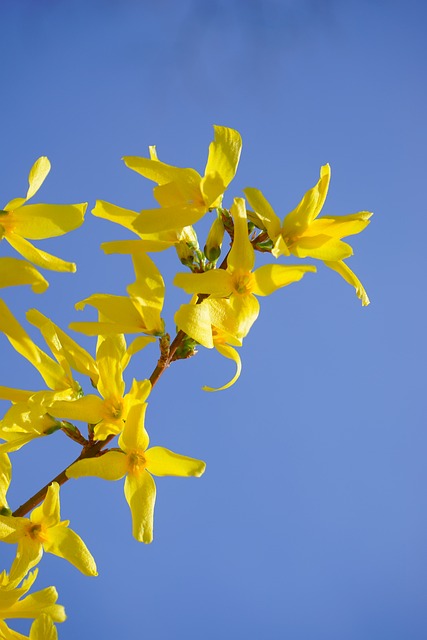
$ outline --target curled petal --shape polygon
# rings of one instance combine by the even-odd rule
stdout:
[[[215,344],[215,347],[218,352],[225,357],[234,361],[236,365],[236,373],[230,381],[224,385],[218,388],[214,388],[207,386],[203,386],[202,389],[209,392],[224,390],[232,386],[236,382],[240,375],[242,367],[240,357],[237,351],[232,347],[228,345],[224,344]]]
[[[355,288],[357,297],[362,301],[362,306],[366,306],[370,304],[369,298],[361,282],[350,268],[342,261],[331,262],[329,261],[324,261],[324,264],[328,267],[340,274],[345,280],[347,282]]]

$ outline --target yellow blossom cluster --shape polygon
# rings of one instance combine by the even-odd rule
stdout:
[[[235,374],[217,390],[205,385],[207,392],[227,389],[237,381],[243,365],[238,351],[260,312],[260,300],[316,271],[316,266],[300,260],[319,260],[354,287],[364,306],[370,302],[364,288],[346,262],[353,250],[342,238],[359,233],[368,225],[371,213],[365,211],[343,216],[321,215],[329,188],[330,166],[322,165],[318,182],[306,192],[297,206],[281,220],[259,188],[247,188],[226,207],[223,198],[237,171],[242,145],[240,134],[233,129],[215,125],[204,172],[172,166],[159,160],[155,146],[149,147],[149,157],[125,156],[125,166],[155,183],[153,194],[158,207],[133,211],[98,199],[91,213],[134,232],[137,238],[103,243],[105,253],[129,254],[136,279],[127,286],[125,295],[95,293],[75,304],[77,311],[92,306],[97,312],[96,320],[71,322],[71,329],[97,338],[94,357],[41,311],[29,309],[26,320],[39,331],[50,353],[38,346],[0,298],[0,333],[39,373],[43,381],[38,389],[17,389],[0,385],[0,399],[11,403],[0,422],[0,541],[17,546],[11,568],[0,575],[0,638],[27,638],[9,628],[5,621],[14,618],[31,618],[30,640],[53,640],[58,637],[54,623],[66,619],[54,586],[26,595],[34,582],[43,551],[64,558],[87,576],[97,576],[95,561],[81,538],[60,517],[60,487],[70,479],[93,476],[112,481],[124,479],[124,494],[131,513],[133,537],[148,544],[152,541],[156,487],[153,476],[201,477],[206,463],[159,446],[150,446],[145,423],[150,393],[164,371],[175,361],[195,355],[197,344],[216,351],[235,364]],[[37,268],[75,272],[75,265],[38,249],[29,241],[50,238],[75,230],[83,221],[87,203],[71,205],[26,204],[39,190],[51,167],[47,157],[39,158],[31,169],[26,197],[12,199],[0,212],[0,239],[5,239],[24,259],[0,257],[0,288],[28,284],[39,294],[49,285]],[[12,476],[10,456],[35,439],[49,436],[58,431],[81,445],[81,454],[62,473],[13,512],[8,506],[7,495]],[[171,341],[162,315],[165,299],[165,281],[154,260],[149,255],[173,248],[184,271],[175,274],[173,283],[191,297],[175,311],[176,337]],[[126,384],[125,371],[131,360],[151,343],[159,344],[160,354],[151,374]],[[206,216],[211,217],[210,230],[200,246],[195,225]],[[257,251],[273,259],[255,267]],[[77,422],[88,425],[85,436]],[[128,344],[125,335],[134,335]]]

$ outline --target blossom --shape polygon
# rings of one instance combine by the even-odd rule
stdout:
[[[34,204],[26,205],[27,201],[34,196],[44,181],[50,170],[51,165],[47,157],[40,157],[31,168],[29,176],[29,187],[25,198],[16,198],[7,203],[0,213],[0,239],[4,239],[19,253],[30,262],[40,267],[57,271],[75,271],[76,267],[74,263],[67,262],[35,247],[29,240],[38,240],[62,235],[81,226],[88,203],[70,205]]]
[[[18,544],[16,557],[12,565],[10,575],[22,576],[39,562],[44,551],[66,559],[83,573],[89,576],[97,576],[95,561],[81,538],[72,530],[68,528],[69,521],[60,521],[59,483],[54,482],[49,486],[44,502],[32,511],[29,518],[9,516],[0,516],[0,541]]]
[[[72,369],[90,376],[95,385],[99,377],[96,363],[92,356],[67,335],[49,319],[36,310],[30,310],[26,317],[39,328],[55,357],[55,361],[35,344],[4,303],[0,298],[0,329],[6,336],[16,351],[26,358],[38,371],[50,390],[37,391],[16,389],[0,386],[0,398],[10,400],[13,404],[0,422],[0,437],[7,442],[0,445],[0,451],[15,451],[34,438],[49,434],[61,427],[60,423],[49,414],[49,407],[54,400],[70,401],[80,397],[82,393],[81,385],[73,378]]]
[[[233,312],[227,313],[228,300],[215,300],[207,299],[198,304],[182,304],[174,316],[176,326],[194,340],[207,348],[215,348],[222,356],[233,361],[236,365],[236,373],[229,382],[218,388],[206,386],[201,387],[206,391],[217,391],[224,390],[232,386],[240,376],[242,366],[240,357],[234,346],[242,346],[242,340],[221,327],[222,323],[220,313],[225,310],[225,325],[229,324],[233,317]]]
[[[66,618],[64,607],[56,603],[58,596],[56,589],[52,586],[25,596],[35,581],[38,571],[34,570],[18,587],[23,577],[13,578],[4,571],[0,574],[0,637],[5,640],[18,640],[28,638],[8,628],[5,619],[36,619],[32,626],[30,633],[30,640],[56,640],[55,631],[52,632],[53,622],[63,622]],[[41,633],[44,629],[45,633]]]
[[[133,405],[129,411],[123,431],[118,440],[120,450],[110,450],[94,458],[83,459],[70,466],[66,471],[68,478],[78,478],[84,476],[94,476],[107,480],[118,480],[125,477],[124,489],[125,497],[131,510],[133,535],[138,541],[149,543],[153,540],[153,519],[156,494],[156,487],[152,475],[159,476],[169,475],[176,476],[201,476],[205,469],[205,462],[177,454],[165,448],[156,446],[148,449],[149,437],[144,425],[147,403]]]
[[[208,158],[203,177],[195,169],[174,167],[158,160],[155,146],[150,147],[150,158],[130,156],[123,157],[126,166],[158,184],[154,189],[154,196],[162,209],[142,210],[140,214],[132,223],[135,230],[144,234],[159,233],[170,230],[181,229],[198,221],[207,211],[220,206],[224,192],[236,173],[242,145],[240,134],[235,130],[221,126],[214,126],[214,139],[209,148]]]
[[[319,180],[315,186],[306,193],[296,208],[287,215],[282,222],[260,190],[252,188],[248,188],[243,191],[254,211],[254,222],[266,230],[273,243],[272,253],[276,258],[281,255],[288,256],[292,254],[302,258],[309,257],[322,260],[326,265],[340,273],[346,280],[355,286],[358,297],[362,300],[362,305],[367,305],[369,300],[361,284],[351,270],[342,261],[353,254],[352,246],[342,241],[343,237],[359,233],[368,225],[372,213],[364,211],[358,213],[340,216],[318,216],[322,209],[327,195],[330,179],[330,168],[328,164],[321,167]]]
[[[80,310],[87,305],[95,307],[103,317],[96,322],[75,322],[70,324],[70,328],[88,335],[132,333],[142,332],[147,334],[162,335],[164,331],[164,323],[161,316],[164,301],[165,287],[162,275],[152,260],[145,254],[134,253],[132,257],[136,278],[135,282],[127,286],[128,297],[106,294],[94,294],[76,304],[76,308]]]
[[[264,265],[253,271],[255,260],[254,250],[248,236],[247,219],[244,199],[235,198],[231,211],[234,221],[234,237],[233,244],[228,257],[226,269],[217,269],[198,274],[177,273],[173,284],[184,289],[187,293],[208,295],[212,298],[227,299],[227,303],[217,302],[217,315],[222,307],[224,317],[223,324],[220,328],[229,334],[239,338],[245,337],[259,314],[259,303],[256,296],[267,296],[278,289],[301,279],[305,273],[317,271],[315,267],[308,265],[301,266],[295,265]]]
[[[58,400],[51,403],[49,407],[49,413],[56,417],[86,422],[94,426],[94,437],[99,440],[103,440],[112,434],[116,435],[121,432],[128,413],[133,404],[144,402],[151,391],[151,385],[149,380],[138,381],[134,380],[129,392],[125,394],[125,383],[123,377],[123,373],[135,349],[143,347],[155,338],[140,338],[131,351],[127,350],[124,336],[120,334],[111,336],[99,337],[98,342],[96,360],[99,377],[96,385],[101,397],[93,394],[88,394],[71,402]]]

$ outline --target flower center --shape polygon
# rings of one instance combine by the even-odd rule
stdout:
[[[137,476],[141,474],[145,469],[147,464],[146,459],[143,452],[138,450],[134,450],[127,454],[127,461],[128,473],[132,475]]]
[[[124,404],[122,398],[113,398],[108,399],[104,401],[103,412],[103,418],[108,421],[113,423],[121,421],[123,417],[124,411]]]
[[[41,524],[37,523],[29,523],[26,529],[25,535],[33,540],[41,542],[45,542],[48,538],[45,527]]]
[[[232,285],[235,293],[239,295],[250,295],[254,289],[255,281],[254,274],[251,272],[246,272],[236,271],[232,277]]]

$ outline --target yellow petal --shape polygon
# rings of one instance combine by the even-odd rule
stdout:
[[[148,404],[144,402],[135,402],[130,408],[127,417],[125,425],[118,442],[121,449],[127,453],[134,450],[145,451],[149,443],[149,437],[145,427],[145,415]]]
[[[242,146],[242,140],[240,135],[236,130],[222,126],[214,125],[214,140],[210,143],[208,158],[205,170],[205,176],[212,174],[218,173],[222,180],[225,189],[234,177],[236,173]]]
[[[28,241],[24,238],[11,232],[7,234],[6,239],[12,247],[26,259],[40,267],[51,270],[62,272],[76,272],[76,265],[73,263],[67,262],[35,247]]]
[[[96,565],[94,559],[81,538],[72,530],[68,528],[62,523],[48,530],[48,538],[43,545],[45,551],[65,559],[69,562],[85,575],[92,576],[98,575]]]
[[[28,321],[39,329],[52,352],[61,363],[66,360],[73,369],[78,372],[88,376],[95,384],[98,378],[98,367],[93,357],[83,348],[56,325],[51,320],[35,309],[30,309],[26,315]]]
[[[15,558],[12,564],[10,572],[10,580],[18,582],[23,579],[28,572],[39,563],[43,555],[43,548],[41,542],[34,540],[27,536],[25,536],[19,540]]]
[[[57,525],[60,520],[59,484],[53,481],[49,486],[44,501],[32,511],[30,516],[31,522],[44,525],[47,527],[51,527]]]
[[[147,254],[133,254],[132,257],[136,278],[135,282],[131,284],[126,288],[134,303],[137,301],[143,317],[145,326],[148,332],[161,333],[163,330],[163,323],[161,317],[161,312],[163,307],[165,292],[165,284],[162,276],[155,264]]]
[[[51,389],[64,389],[70,385],[64,379],[64,373],[60,365],[53,360],[37,347],[12,314],[2,299],[0,299],[0,330],[5,334],[16,351],[31,362]]]
[[[98,344],[97,353],[97,361],[99,373],[99,380],[97,386],[99,393],[105,398],[112,396],[117,397],[122,397],[125,389],[125,384],[123,379],[122,360],[126,352],[126,344],[122,334],[118,334],[113,336],[105,336],[103,340]]]
[[[125,480],[124,489],[125,496],[130,508],[132,517],[132,533],[136,540],[146,543],[151,543],[153,539],[153,528],[154,508],[156,496],[156,488],[154,480],[148,472],[145,471],[139,475],[127,475]]]
[[[207,207],[194,206],[190,205],[178,205],[174,206],[166,207],[155,209],[142,210],[132,226],[137,233],[149,234],[162,232],[174,229],[180,229],[194,224],[201,219],[207,210]]]
[[[333,262],[328,261],[324,261],[325,265],[338,273],[351,285],[356,289],[356,294],[361,301],[363,306],[369,305],[370,301],[368,296],[361,282],[354,273],[345,263],[341,261]]]
[[[94,216],[105,219],[118,224],[130,230],[135,232],[132,226],[132,224],[137,217],[138,213],[101,200],[97,200],[94,209],[91,211]]]
[[[202,180],[200,186],[201,194],[202,192],[203,201],[207,209],[211,209],[221,204],[222,195],[226,189],[222,178],[219,173],[208,173]]]
[[[14,403],[21,402],[25,402],[36,392],[28,390],[23,390],[0,386],[0,399],[5,400],[9,400]]]
[[[98,477],[105,480],[114,481],[118,480],[125,476],[127,470],[126,463],[126,455],[119,451],[109,451],[94,458],[83,459],[76,462],[65,471],[68,478],[93,477]]]
[[[49,172],[50,172],[51,166],[50,162],[47,157],[42,156],[34,163],[30,171],[28,180],[29,182],[29,186],[26,197],[26,200],[30,199],[38,190],[43,183]]]
[[[368,226],[372,213],[363,211],[358,213],[340,216],[324,216],[313,221],[309,228],[305,231],[304,236],[310,236],[324,234],[336,238],[341,238],[359,233]]]
[[[172,284],[183,289],[186,293],[193,294],[197,293],[204,294],[208,294],[221,297],[225,297],[230,295],[232,291],[232,286],[230,276],[225,270],[214,269],[201,274],[177,273]]]
[[[316,185],[306,193],[296,208],[286,216],[283,222],[282,231],[284,237],[293,237],[301,235],[317,216],[320,212],[325,201],[328,190],[330,179],[330,169],[329,165],[323,165],[320,171],[320,178]]]
[[[212,325],[208,307],[203,302],[200,304],[185,304],[181,306],[175,314],[174,320],[179,330],[183,331],[194,340],[207,348],[213,348]]]
[[[160,185],[173,182],[193,185],[196,186],[200,184],[201,177],[199,173],[193,169],[189,168],[180,168],[169,165],[160,161],[141,157],[129,156],[125,156],[123,159],[127,167]]]
[[[291,253],[302,258],[309,257],[324,260],[340,260],[351,256],[353,253],[352,247],[348,244],[338,239],[326,235],[308,236],[305,234],[290,246]]]
[[[98,335],[107,332],[108,326],[111,325],[109,333],[127,333],[144,332],[146,328],[141,315],[129,297],[106,294],[95,294],[79,302],[75,305],[76,309],[81,310],[87,305],[93,306],[110,322],[76,323],[71,323],[70,327],[76,330],[81,331],[90,335]],[[127,326],[127,331],[122,328]]]
[[[253,188],[247,188],[243,190],[250,205],[260,219],[270,238],[274,241],[281,233],[281,221],[276,214],[268,201],[260,190]]]
[[[173,476],[188,477],[193,476],[200,477],[205,471],[206,465],[203,461],[178,454],[171,451],[163,447],[156,446],[147,450],[145,455],[149,472],[157,476]]]
[[[230,211],[234,221],[234,238],[227,262],[229,270],[241,270],[249,272],[252,270],[255,262],[254,250],[249,240],[245,202],[243,198],[235,198]]]
[[[170,235],[171,239],[162,239],[160,234],[147,234],[145,238],[140,240],[124,240],[105,242],[100,245],[105,254],[109,255],[114,254],[133,254],[149,252],[158,252],[163,251],[176,244],[177,238],[175,233],[168,234],[168,232],[164,232],[162,236]],[[133,227],[131,230],[135,233],[137,232]]]
[[[307,272],[316,272],[316,267],[309,265],[301,265],[303,266],[293,265],[268,264],[261,267],[254,271],[256,285],[254,289],[254,294],[264,296],[269,295],[278,289],[300,280]]]
[[[26,205],[13,212],[13,229],[14,233],[28,239],[36,240],[41,239],[60,236],[77,228],[83,223],[85,210],[86,212],[87,202],[73,205],[64,205],[44,204]]]
[[[236,373],[230,381],[224,385],[218,388],[213,388],[208,386],[204,386],[201,388],[205,391],[211,392],[224,390],[232,386],[236,382],[240,375],[242,367],[240,357],[238,353],[234,348],[229,345],[223,344],[215,344],[215,347],[218,352],[225,357],[234,361],[236,365]]]
[[[45,279],[32,265],[25,261],[10,257],[0,258],[0,288],[5,287],[23,285],[31,285],[32,289],[34,293],[42,293],[48,288],[49,284]]]
[[[29,640],[58,640],[58,636],[56,628],[51,617],[45,614],[41,614],[33,623],[30,630]]]
[[[50,414],[58,418],[70,420],[77,420],[91,424],[95,424],[103,418],[103,413],[104,405],[103,401],[100,397],[90,394],[89,394],[75,400],[69,401],[55,401],[51,403],[48,410]]]
[[[12,469],[10,461],[8,455],[4,453],[0,453],[0,511],[5,508],[8,508],[8,504],[6,496],[10,485]]]

